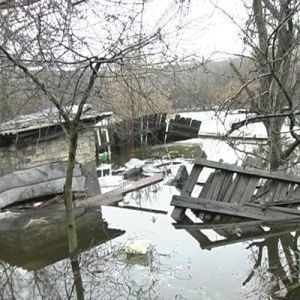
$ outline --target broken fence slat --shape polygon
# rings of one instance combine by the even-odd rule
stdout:
[[[288,175],[281,172],[269,171],[261,170],[253,168],[250,168],[246,167],[246,168],[234,165],[232,165],[224,163],[220,164],[219,162],[212,161],[201,158],[196,158],[195,160],[195,164],[200,165],[204,167],[212,168],[220,170],[235,172],[235,173],[242,174],[259,177],[270,179],[287,182],[295,183],[300,184],[300,178],[293,176]]]
[[[186,182],[182,190],[182,194],[185,195],[191,195],[196,184],[199,176],[203,168],[199,166],[195,165],[194,166],[189,177]]]
[[[251,177],[247,185],[244,189],[244,191],[243,198],[244,198],[242,202],[245,203],[246,203],[250,202],[254,193],[254,192],[256,189],[260,179],[256,177]]]
[[[203,167],[202,167],[198,165],[194,165],[192,169],[191,173],[184,186],[182,190],[182,195],[191,195],[196,184],[200,174],[202,171]],[[203,152],[202,151],[199,155],[199,157],[204,158],[206,158],[206,154]]]
[[[270,220],[278,218],[284,219],[293,217],[289,213],[285,212],[271,210],[271,208],[266,209],[262,209],[262,207],[253,205],[242,205],[231,203],[227,203],[200,198],[196,198],[184,196],[173,196],[171,203],[171,205],[196,210],[227,215],[259,220]],[[290,211],[294,211],[293,209],[289,209]]]
[[[191,195],[196,184],[203,167],[195,165],[193,167],[190,175],[186,181],[181,193],[183,195]],[[179,221],[183,218],[185,217],[185,208],[180,207],[182,208],[175,207],[172,212],[171,216],[174,220]],[[199,155],[199,157],[204,158],[206,158],[206,154],[203,152],[202,151]]]

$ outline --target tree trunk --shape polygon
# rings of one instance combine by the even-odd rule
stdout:
[[[77,256],[70,257],[71,261],[72,270],[77,297],[78,300],[84,300],[84,292],[81,275],[80,267],[79,263],[78,258]]]
[[[282,141],[280,133],[283,124],[283,120],[278,118],[277,119],[269,120],[268,124],[265,124],[267,131],[268,135],[269,147],[269,157],[270,169],[273,170],[279,169],[277,168],[284,163],[282,157]]]
[[[66,211],[66,218],[68,238],[69,248],[69,254],[71,262],[73,274],[74,282],[76,288],[77,300],[84,300],[84,293],[79,265],[78,260],[78,254],[77,252],[78,248],[76,228],[73,199],[72,185],[73,177],[73,172],[75,164],[75,160],[77,148],[77,143],[78,139],[77,128],[74,123],[70,122],[68,125],[67,134],[68,132],[68,142],[69,146],[68,161],[65,180],[64,189],[64,199]]]
[[[77,141],[78,137],[77,135],[77,131],[73,124],[70,124],[68,131],[68,142],[69,146],[68,161],[65,180],[64,189],[64,199],[66,211],[67,230],[68,234],[69,244],[69,254],[72,255],[76,253],[77,247],[77,242],[76,227],[74,214],[73,197],[72,187],[73,173],[74,168],[75,164],[75,160],[77,147]]]

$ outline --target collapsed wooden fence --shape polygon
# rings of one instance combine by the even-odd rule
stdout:
[[[296,224],[300,229],[300,211],[291,206],[300,203],[300,178],[294,176],[290,176],[282,172],[269,171],[253,168],[244,167],[216,162],[208,160],[203,152],[200,157],[196,159],[193,168],[189,177],[179,196],[173,196],[171,205],[175,206],[173,210],[172,217],[176,222],[174,226],[179,229],[186,229],[192,236],[198,240],[202,247],[210,249],[214,245],[223,245],[225,242],[211,242],[201,230],[212,229],[226,238],[230,237],[230,240],[241,241],[246,238],[260,234],[264,235],[267,233],[262,229],[262,225],[279,226],[283,224]],[[198,179],[205,167],[213,170],[202,185],[201,191],[197,194],[195,188],[198,184]],[[186,213],[188,209],[192,211],[195,216],[202,222],[193,223]]]

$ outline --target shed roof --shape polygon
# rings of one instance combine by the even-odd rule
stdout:
[[[15,135],[19,133],[58,125],[64,123],[64,121],[56,108],[49,108],[38,112],[31,114],[19,116],[5,123],[0,124],[0,136],[9,135]],[[112,115],[112,112],[100,112],[93,110],[91,105],[87,104],[84,107],[83,113],[81,117],[81,121],[88,121],[94,119],[95,123],[99,121]],[[78,109],[78,105],[75,105],[71,107],[65,107],[65,111],[69,114],[70,118],[74,117]]]

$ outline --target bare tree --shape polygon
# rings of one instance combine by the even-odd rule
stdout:
[[[249,55],[242,55],[244,61],[250,62],[250,67],[247,75],[241,73],[237,64],[231,64],[232,69],[239,81],[240,85],[234,94],[228,98],[225,104],[229,106],[236,102],[241,93],[245,93],[248,104],[247,106],[251,114],[244,120],[233,124],[229,134],[250,123],[262,122],[267,130],[269,148],[267,158],[271,169],[275,169],[284,164],[289,157],[300,143],[300,139],[295,129],[296,121],[296,115],[299,114],[299,103],[298,99],[299,91],[299,78],[298,74],[299,62],[298,58],[299,44],[299,2],[291,0],[280,1],[258,0],[254,0],[248,3],[249,16],[246,28],[242,28],[245,43],[249,51]],[[289,132],[293,140],[288,143],[283,143],[281,131],[286,117],[289,121]],[[233,21],[231,16],[225,12]]]
[[[93,89],[96,82],[101,80],[108,66],[115,65],[122,66],[126,58],[134,60],[138,49],[150,50],[149,46],[162,40],[162,33],[160,28],[144,33],[142,29],[141,16],[144,10],[144,1],[98,1],[44,1],[30,1],[23,5],[9,5],[10,9],[6,10],[1,17],[1,37],[0,52],[2,61],[11,66],[13,70],[24,77],[29,78],[37,90],[40,98],[46,103],[53,105],[59,113],[69,146],[68,162],[64,187],[64,199],[66,211],[70,258],[76,262],[77,242],[73,208],[72,180],[77,148],[77,138],[82,113],[87,102],[93,95]]]

